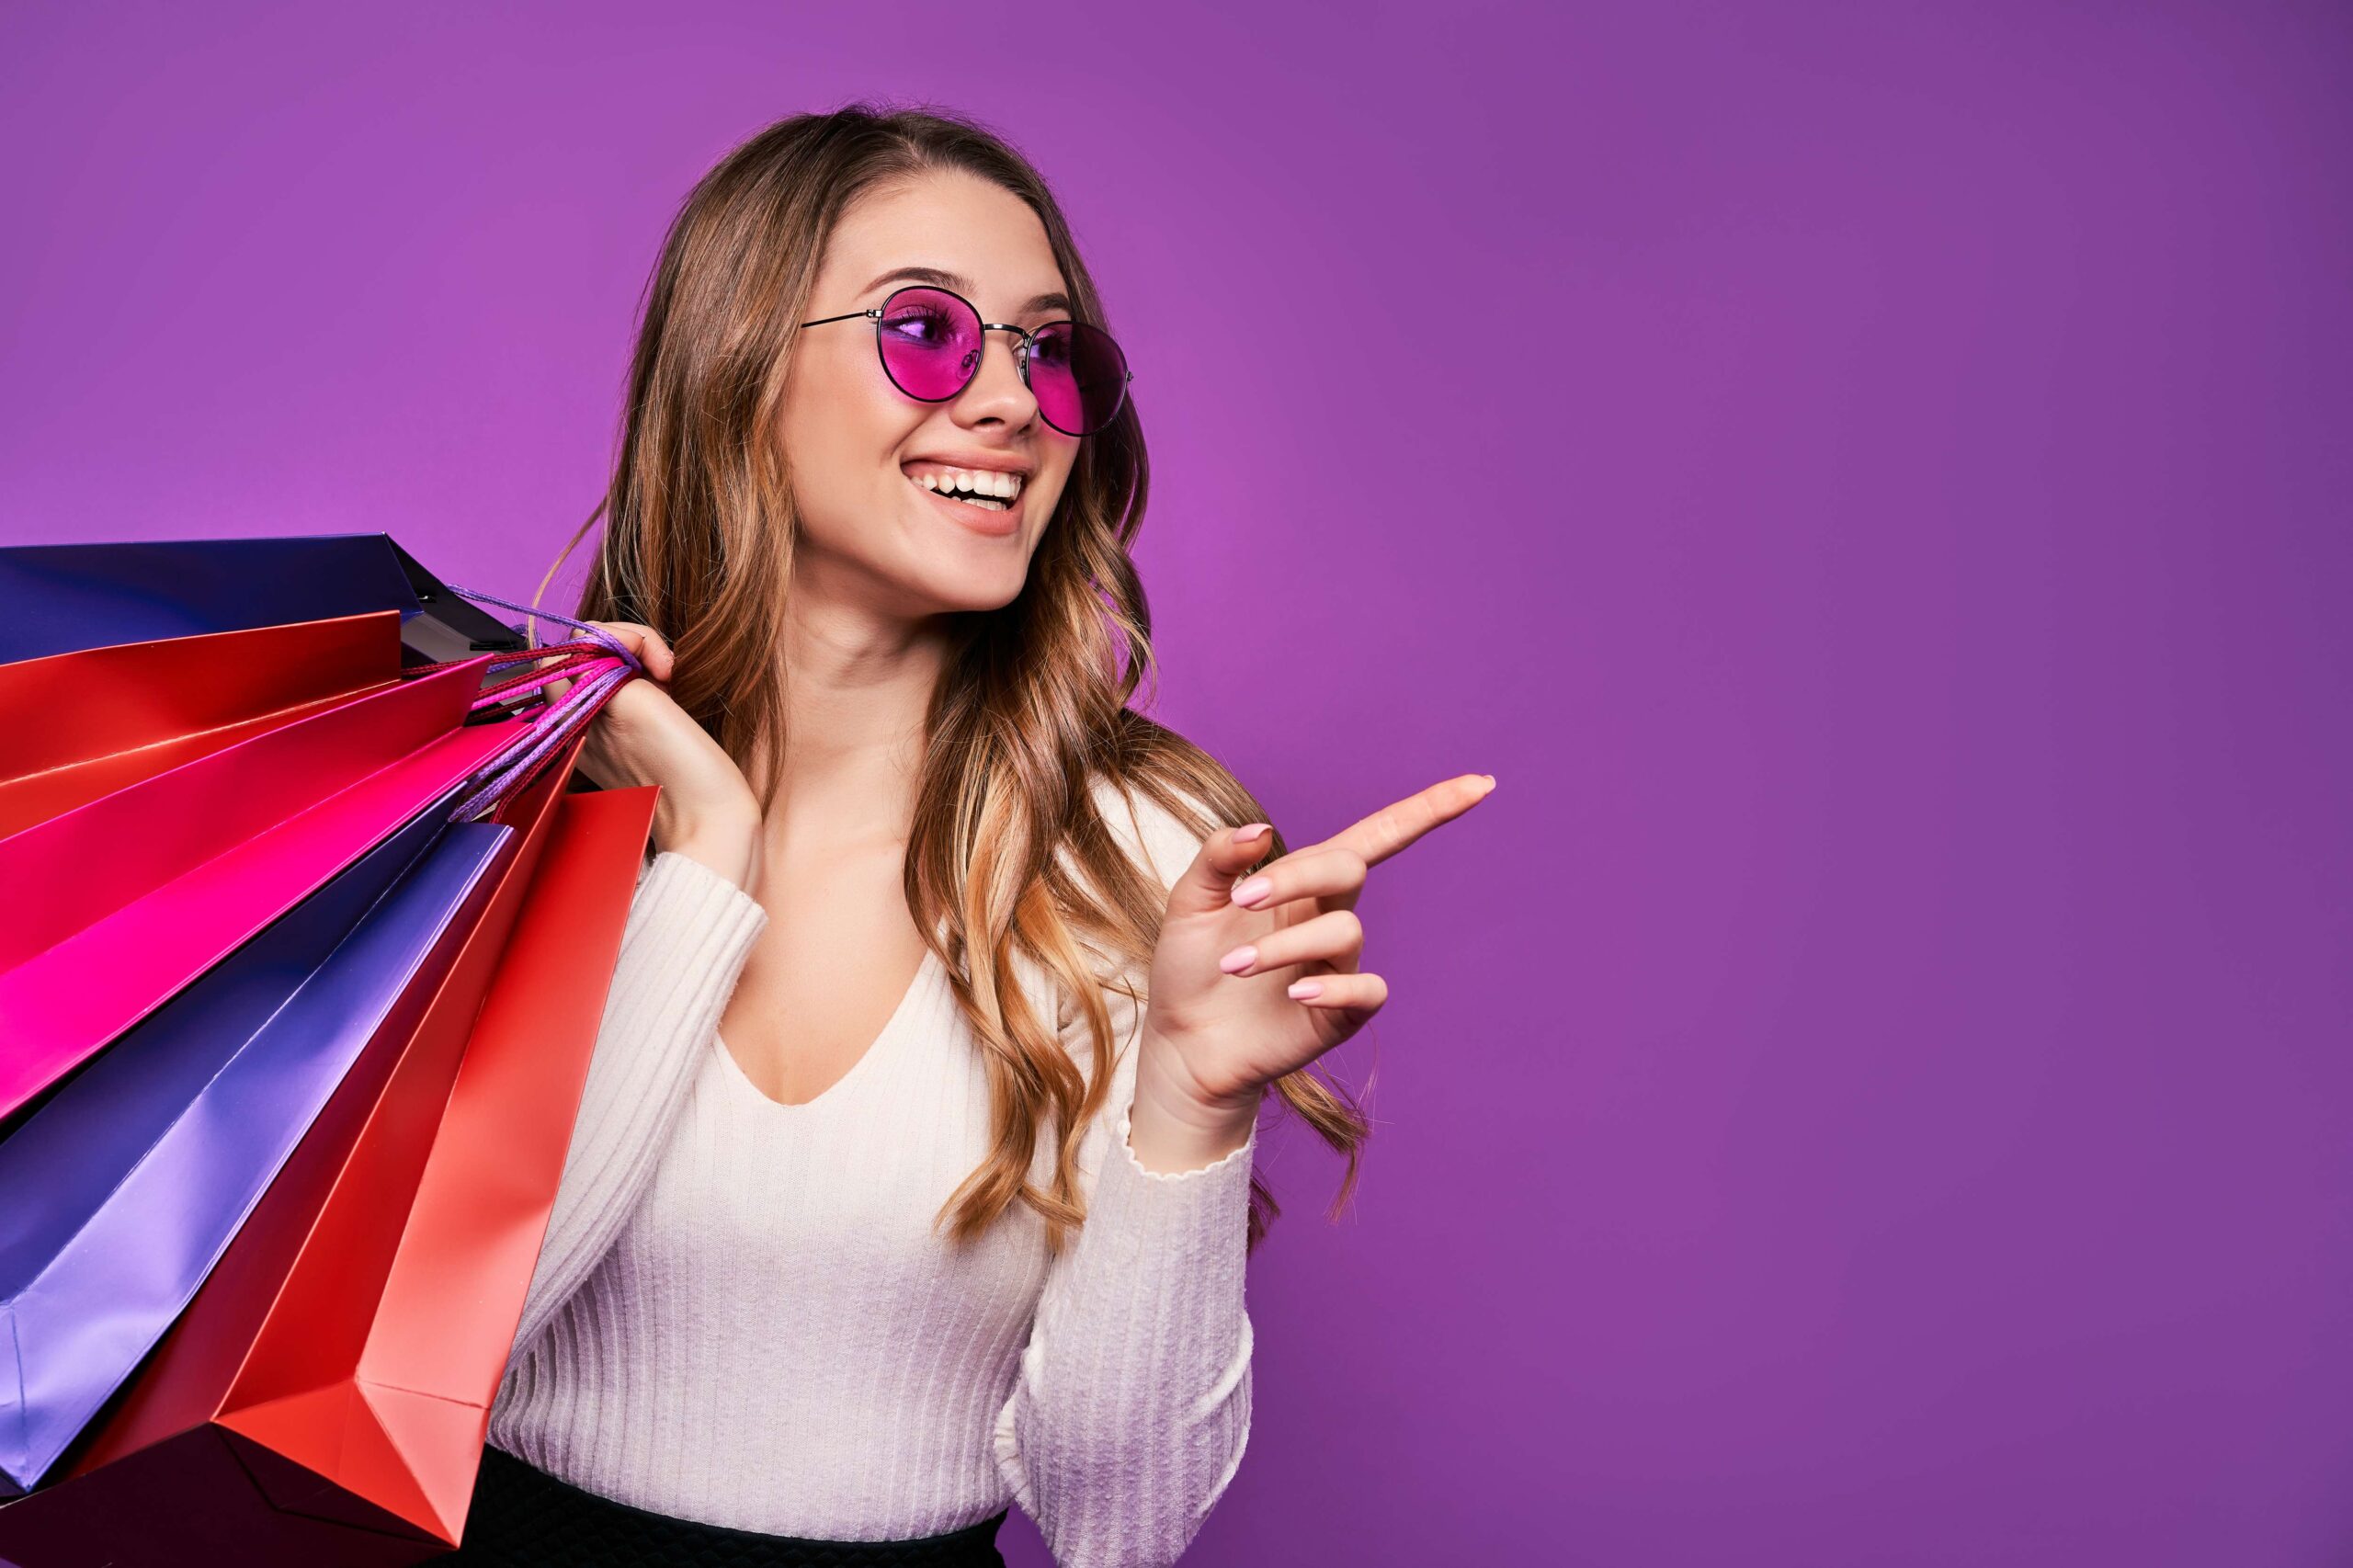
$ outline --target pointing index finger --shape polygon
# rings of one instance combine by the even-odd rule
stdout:
[[[1363,817],[1326,842],[1355,851],[1370,868],[1403,850],[1439,825],[1454,819],[1485,798],[1495,786],[1488,776],[1469,773],[1433,785]]]

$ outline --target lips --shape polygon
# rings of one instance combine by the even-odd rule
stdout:
[[[994,510],[931,490],[909,477],[907,483],[932,505],[944,509],[949,517],[973,531],[987,535],[1002,537],[1017,532],[1027,490],[1013,498],[1002,511]]]

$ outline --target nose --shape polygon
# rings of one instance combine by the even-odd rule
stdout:
[[[1019,358],[1023,339],[1013,330],[993,326],[983,330],[979,366],[958,401],[971,405],[971,414],[976,418],[993,415],[1018,426],[1036,415],[1037,404],[1022,375]],[[998,358],[1003,369],[995,368],[988,349],[992,339],[1002,338],[1005,353]]]

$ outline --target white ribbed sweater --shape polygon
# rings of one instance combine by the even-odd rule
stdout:
[[[558,1196],[489,1430],[490,1442],[585,1489],[659,1512],[768,1533],[836,1540],[910,1539],[951,1531],[1017,1502],[1064,1568],[1174,1562],[1235,1472],[1248,1435],[1252,1334],[1244,1294],[1246,1207],[1256,1138],[1214,1164],[1177,1175],[1144,1171],[1128,1143],[1141,1008],[1114,987],[1104,991],[1118,1046],[1109,1096],[1079,1151],[1088,1219],[1050,1267],[1040,1218],[1018,1203],[974,1246],[957,1252],[933,1232],[934,1213],[987,1152],[989,1100],[982,1062],[938,956],[929,955],[879,1039],[841,1081],[804,1106],[770,1101],[735,1065],[716,1028],[767,913],[736,885],[686,856],[655,855],[636,892]],[[1162,808],[1097,787],[1107,819],[1169,887],[1192,861],[1200,841]],[[1025,963],[1022,981],[1085,1071],[1093,1060],[1084,1019]],[[1051,1138],[1042,1139],[1031,1180],[1050,1183]]]

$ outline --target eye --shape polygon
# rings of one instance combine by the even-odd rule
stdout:
[[[881,324],[885,331],[913,346],[946,347],[956,335],[955,320],[949,312],[930,304],[910,304],[895,311]]]
[[[1070,359],[1070,333],[1066,327],[1053,326],[1044,330],[1033,340],[1032,358],[1034,363],[1056,367],[1066,366]]]

